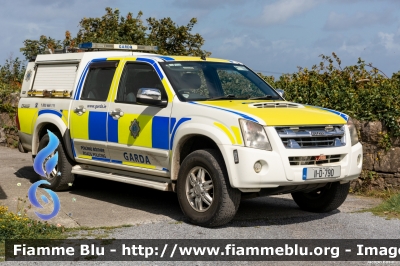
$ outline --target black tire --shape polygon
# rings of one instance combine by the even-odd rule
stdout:
[[[292,197],[296,203],[302,210],[321,213],[325,212],[329,212],[334,210],[341,206],[347,197],[350,187],[350,183],[341,184],[338,182],[333,183],[329,183],[325,186],[318,189],[314,191],[306,193],[304,192],[298,192],[292,193]]]
[[[60,137],[58,136],[60,143],[56,150],[58,153],[58,163],[56,167],[56,172],[60,172],[62,175],[56,175],[52,174],[49,178],[41,176],[41,179],[48,181],[51,185],[43,185],[43,187],[48,188],[54,191],[58,191],[67,190],[71,188],[70,184],[74,182],[75,175],[71,173],[72,169],[72,165],[69,159],[66,154]],[[49,137],[47,133],[42,138],[39,143],[38,152],[48,145],[49,141]]]
[[[219,152],[212,149],[198,150],[191,153],[185,158],[178,173],[177,188],[177,194],[180,206],[183,212],[188,218],[191,223],[202,226],[209,227],[214,227],[226,224],[233,219],[239,207],[241,196],[241,192],[237,189],[231,187],[226,169],[225,164]],[[195,209],[197,204],[194,202],[191,203],[188,195],[186,192],[187,186],[191,186],[191,179],[188,179],[190,174],[197,169],[203,169],[205,179],[212,182],[213,187],[205,192],[208,196],[212,196],[211,204],[207,207],[206,203],[200,200],[200,204],[205,205],[205,210],[199,211]],[[193,187],[192,196],[195,192],[195,188]],[[195,196],[199,198],[202,196]],[[202,185],[196,185],[202,187]]]

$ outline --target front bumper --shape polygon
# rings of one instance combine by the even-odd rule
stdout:
[[[360,175],[362,167],[362,145],[359,143],[353,146],[348,142],[347,146],[326,148],[300,149],[288,149],[284,147],[279,137],[274,131],[270,131],[268,135],[271,142],[272,151],[267,151],[240,146],[228,145],[220,145],[219,147],[225,159],[230,180],[231,186],[241,189],[244,192],[256,192],[262,188],[271,188],[281,186],[303,185],[310,184],[334,182],[340,181],[342,184],[356,178]],[[309,180],[303,180],[303,168],[310,167],[319,167],[322,166],[341,166],[341,172],[340,177],[334,178],[321,178]],[[342,159],[338,162],[314,165],[290,165],[289,157],[294,156],[318,156],[322,154],[325,155],[341,155]],[[254,165],[258,160],[262,165],[262,170],[258,173],[255,172]],[[235,164],[233,153],[237,149],[239,159],[239,163]]]

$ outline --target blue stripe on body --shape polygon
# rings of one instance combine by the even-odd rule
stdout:
[[[319,106],[305,105],[308,106],[320,109],[327,111],[328,111],[335,114],[340,116],[347,121],[348,121],[349,117],[348,115],[338,111],[326,108],[324,108]]]
[[[38,116],[39,116],[43,114],[52,114],[56,115],[61,118],[62,117],[62,113],[58,112],[60,111],[55,110],[43,109],[45,110],[41,110],[38,112]]]
[[[122,164],[122,161],[118,160],[111,160],[112,163]]]
[[[164,76],[163,75],[160,68],[159,67],[157,63],[154,59],[144,58],[137,58],[136,61],[142,62],[146,62],[151,64],[155,69],[161,80],[162,80]]]
[[[176,122],[176,118],[171,118],[170,133],[172,133],[174,126]]]
[[[75,91],[74,100],[78,100],[80,95],[81,90],[83,81],[85,77],[88,70],[88,68],[91,62],[89,62],[85,67],[82,73],[78,83],[77,89]]]
[[[183,123],[187,121],[191,120],[191,118],[181,118],[176,124],[176,125],[173,129],[171,136],[170,145],[170,147],[171,151],[173,147],[173,143],[176,132],[179,126]]]
[[[163,149],[168,150],[169,148],[169,117],[154,116],[152,122],[152,147],[155,148]]]
[[[108,142],[111,142],[118,143],[118,120],[113,119],[111,115],[107,115],[108,119],[107,128],[108,126]]]
[[[91,62],[98,62],[107,61],[107,58],[95,58],[97,59],[92,59]]]
[[[74,157],[78,157],[76,155],[76,152],[74,146],[74,142],[72,138],[71,140],[71,144]]]
[[[79,99],[83,83],[84,80],[88,71],[89,67],[92,62],[96,62],[107,61],[107,58],[96,58],[98,59],[94,59],[89,62],[88,62],[83,71],[78,83],[77,89],[75,91],[74,99],[77,100]]]
[[[89,136],[89,140],[106,141],[107,141],[107,136],[106,125],[108,112],[98,112],[92,111],[90,112],[89,113],[89,125],[88,130]]]
[[[158,56],[158,58],[160,58],[166,61],[174,61],[175,59],[171,57],[165,56]]]
[[[110,162],[110,159],[107,158],[93,157],[92,156],[92,160],[94,160],[106,162]]]
[[[188,102],[190,103],[212,108],[221,110],[229,112],[240,116],[248,120],[258,123],[259,122],[255,119],[245,114],[235,111],[218,107],[209,105],[202,104],[195,102]]]

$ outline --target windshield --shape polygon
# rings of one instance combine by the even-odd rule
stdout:
[[[283,99],[267,83],[256,74],[243,65],[239,64],[228,63],[210,62],[170,61],[160,63],[175,91],[181,101],[190,101],[234,99]]]

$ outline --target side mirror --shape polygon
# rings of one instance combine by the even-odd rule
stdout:
[[[283,98],[284,98],[285,91],[281,89],[276,89],[277,93]]]
[[[140,88],[137,93],[136,100],[139,103],[154,106],[162,107],[162,108],[167,106],[167,101],[162,99],[160,90],[156,88]]]

